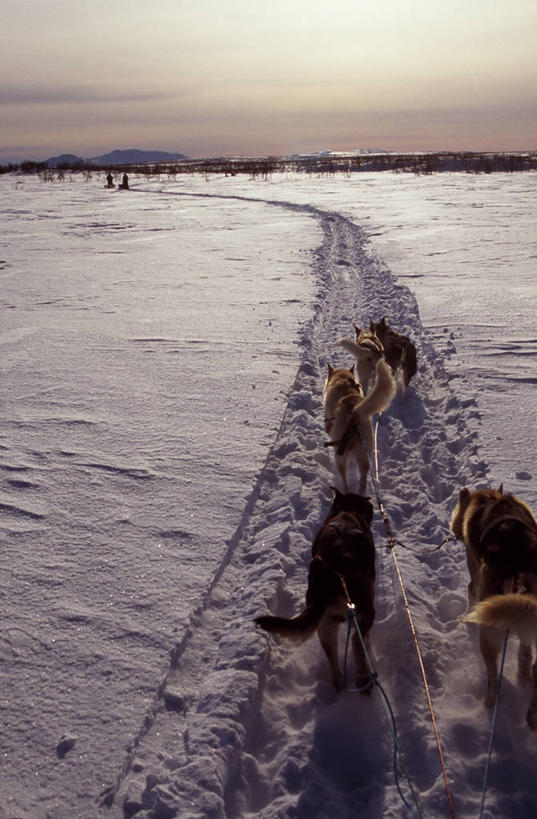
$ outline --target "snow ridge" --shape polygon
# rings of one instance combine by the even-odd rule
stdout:
[[[313,319],[301,336],[302,358],[279,430],[223,560],[193,616],[183,642],[173,650],[153,704],[105,801],[114,815],[152,819],[179,816],[183,819],[277,817],[400,817],[404,811],[391,773],[391,747],[375,698],[333,693],[326,664],[315,639],[298,649],[274,642],[256,631],[252,618],[268,609],[283,615],[295,614],[303,599],[312,538],[329,502],[333,480],[331,455],[323,447],[321,392],[327,361],[339,367],[353,363],[333,343],[357,324],[383,318],[412,337],[418,348],[419,373],[405,395],[398,396],[379,427],[380,475],[383,497],[396,537],[417,551],[401,550],[399,558],[418,629],[440,729],[448,732],[447,765],[451,781],[458,773],[450,768],[449,747],[461,748],[473,731],[455,733],[449,715],[442,715],[443,681],[456,664],[461,636],[453,635],[465,606],[465,566],[459,544],[432,552],[448,532],[449,516],[460,487],[486,480],[486,465],[478,459],[476,434],[471,428],[477,412],[471,400],[464,407],[450,389],[442,363],[424,331],[414,297],[375,256],[360,228],[339,214],[284,202],[266,203],[311,214],[323,228],[324,241],[314,254],[313,272],[319,285]],[[412,748],[406,763],[430,815],[448,815],[442,777],[423,693],[422,684],[389,555],[383,548],[386,533],[377,513],[374,528],[378,556],[377,615],[372,634],[375,664],[395,710],[402,747]],[[455,794],[461,814],[475,812],[480,793]],[[464,760],[479,778],[481,759]],[[424,585],[431,590],[426,600],[420,590]],[[485,724],[478,741],[484,746]]]

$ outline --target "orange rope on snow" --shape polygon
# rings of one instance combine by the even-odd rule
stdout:
[[[422,676],[427,700],[437,747],[440,760],[445,787],[451,815],[455,819],[456,815],[454,809],[443,752],[441,746],[440,739],[429,686],[418,640],[404,585],[396,555],[395,550],[392,545],[390,548],[403,596],[403,600],[415,646],[419,664]]]
[[[402,594],[404,603],[416,651],[422,676],[436,743],[441,765],[442,773],[448,802],[452,818],[456,819],[455,811],[447,774],[446,766],[441,744],[429,686],[417,635],[402,576],[394,547],[396,542],[391,529],[391,525],[380,496],[379,487],[378,448],[377,444],[379,420],[378,418],[375,428],[375,473],[373,480],[377,502],[387,531],[387,544],[392,555]]]

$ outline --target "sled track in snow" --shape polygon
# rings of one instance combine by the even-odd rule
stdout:
[[[289,616],[297,611],[303,598],[312,539],[328,503],[333,480],[331,455],[325,450],[321,393],[327,360],[338,366],[353,363],[332,345],[339,337],[352,335],[352,325],[387,316],[388,321],[413,337],[418,347],[419,373],[405,396],[399,396],[381,422],[379,440],[382,493],[397,537],[424,552],[400,554],[402,566],[420,561],[431,585],[431,600],[416,600],[412,583],[408,591],[412,603],[416,601],[418,627],[425,622],[422,647],[434,687],[443,670],[456,656],[456,645],[436,657],[438,604],[446,614],[438,628],[452,629],[452,599],[465,584],[461,555],[443,549],[441,564],[428,547],[439,544],[447,532],[450,511],[459,487],[483,478],[486,466],[478,461],[475,435],[462,419],[477,414],[471,403],[464,410],[448,386],[441,362],[422,327],[415,298],[372,253],[360,228],[339,214],[284,202],[266,201],[268,205],[308,214],[319,222],[325,236],[312,261],[318,287],[313,318],[301,337],[302,357],[279,430],[219,568],[193,614],[183,639],[172,651],[150,710],[142,717],[140,730],[105,798],[106,815],[159,819],[176,816],[186,819],[295,816],[304,819],[356,816],[357,806],[368,816],[401,816],[401,806],[390,771],[390,749],[378,710],[370,698],[332,694],[321,652],[313,641],[295,651],[275,644],[257,631],[252,619],[267,608]],[[417,723],[427,719],[420,678],[388,556],[383,548],[385,533],[377,513],[374,529],[378,555],[377,616],[371,637],[381,680],[392,696],[403,746],[408,735],[417,751],[406,760],[412,776],[438,815],[445,815],[442,778],[432,736],[415,736]],[[406,513],[417,505],[424,511],[417,531]],[[170,193],[174,195],[261,201],[244,197]]]

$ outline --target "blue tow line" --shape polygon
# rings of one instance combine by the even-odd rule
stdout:
[[[487,756],[483,785],[479,819],[482,819],[485,805],[485,800],[491,761],[492,747],[496,727],[499,704],[500,693],[509,634],[509,630],[507,630],[505,636],[499,673],[496,689],[495,701],[489,737]]]
[[[398,793],[407,808],[411,808],[402,791],[399,780],[398,769],[398,758],[399,758],[413,798],[419,816],[423,818],[423,814],[418,795],[415,791],[414,786],[408,772],[399,744],[397,733],[397,728],[394,713],[387,695],[384,689],[378,680],[378,674],[374,671],[357,619],[355,605],[351,602],[347,602],[347,617],[348,625],[344,658],[344,689],[352,693],[362,693],[368,690],[371,686],[375,687],[386,720],[392,736],[393,744],[393,758],[394,778]],[[350,688],[346,687],[348,654],[351,631],[353,622],[360,641],[370,673],[369,678],[363,686]]]

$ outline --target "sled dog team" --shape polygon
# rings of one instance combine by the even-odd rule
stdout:
[[[316,630],[330,665],[334,688],[341,690],[345,683],[338,656],[338,627],[346,619],[348,598],[355,604],[356,617],[366,650],[375,615],[375,548],[371,530],[373,506],[366,494],[374,443],[373,416],[386,410],[395,396],[398,378],[406,389],[417,370],[416,348],[410,339],[391,328],[384,318],[378,323],[371,321],[368,331],[355,326],[355,339],[341,339],[335,344],[349,352],[357,361],[348,369],[329,366],[323,393],[326,432],[330,439],[325,445],[334,449],[336,469],[343,491],[336,489],[328,514],[314,537],[304,610],[293,618],[265,615],[256,618],[256,623],[266,631],[299,641],[307,640]],[[450,523],[452,534],[464,543],[470,580],[468,587],[468,612],[463,620],[479,624],[479,644],[487,674],[486,706],[494,706],[498,677],[498,659],[507,628],[519,637],[518,680],[532,689],[526,721],[532,730],[537,730],[537,658],[532,667],[532,646],[537,643],[537,522],[530,508],[514,495],[505,493],[501,485],[498,489],[461,490]],[[356,687],[371,691],[365,684],[370,677],[362,642],[356,632],[352,639]],[[354,464],[359,470],[358,493],[352,492],[350,480]]]

